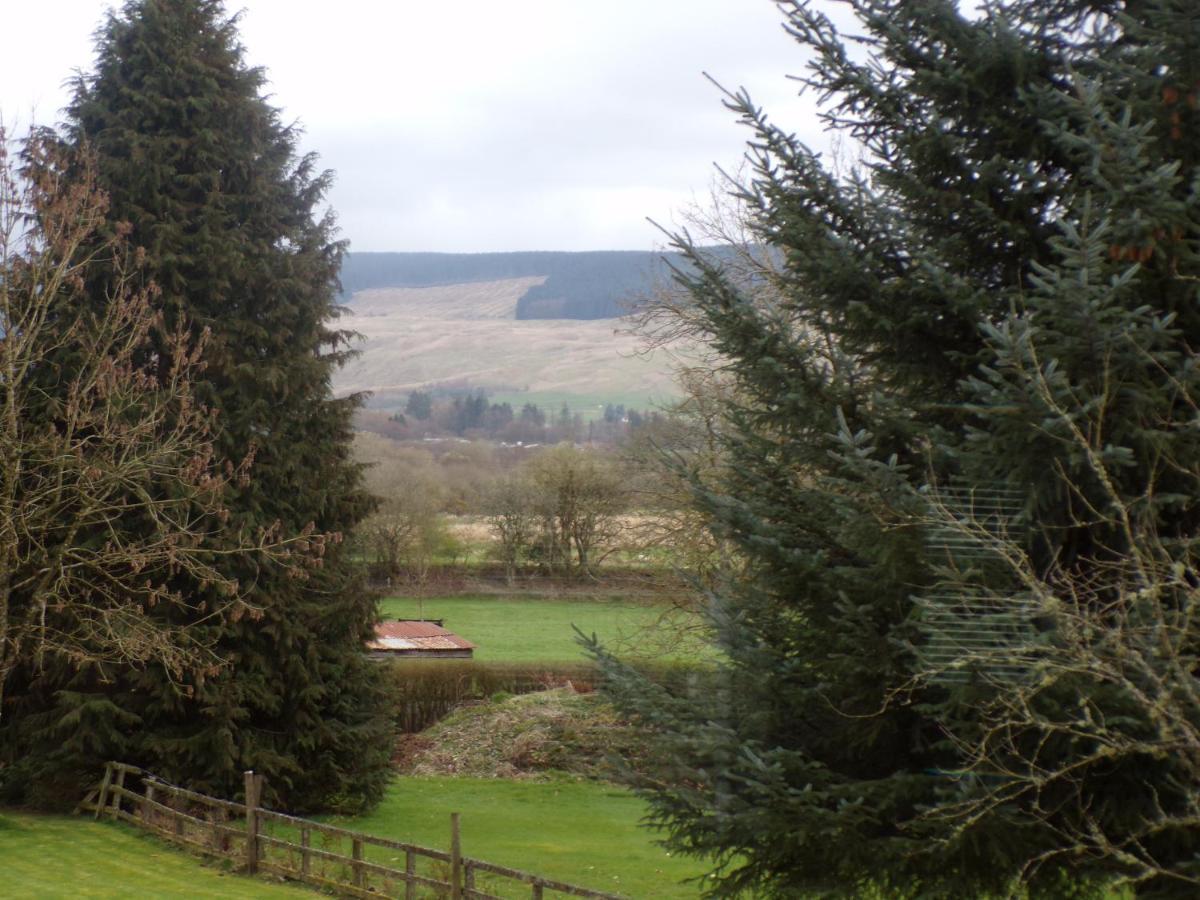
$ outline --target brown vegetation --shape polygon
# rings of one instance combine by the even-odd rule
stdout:
[[[125,245],[126,226],[106,224],[107,198],[96,186],[91,159],[66,160],[37,135],[24,143],[24,167],[19,169],[12,146],[0,130],[0,409],[0,700],[6,679],[19,666],[42,667],[48,659],[64,659],[72,665],[160,665],[167,677],[178,681],[187,671],[212,672],[223,662],[202,635],[221,617],[259,614],[244,601],[239,584],[214,565],[222,555],[260,553],[287,567],[293,550],[321,556],[326,538],[315,534],[285,539],[274,525],[255,534],[229,534],[223,500],[227,485],[249,481],[252,457],[236,465],[215,459],[210,413],[193,394],[193,378],[202,368],[203,339],[193,342],[184,324],[168,332],[155,308],[157,288],[140,277],[141,252]],[[101,265],[115,273],[107,286],[108,304],[99,315],[88,308],[85,285]],[[219,602],[204,609],[175,587],[182,572],[195,583],[214,585]]]
[[[411,390],[448,385],[502,391],[539,391],[620,397],[665,397],[675,395],[670,362],[665,354],[650,359],[636,353],[640,339],[627,331],[621,320],[515,320],[516,301],[539,278],[426,288],[396,288],[363,292],[354,298],[342,325],[363,336],[359,356],[336,374],[335,390],[340,394],[371,390],[375,407],[401,408]]]
[[[539,778],[551,773],[563,773],[591,779],[608,779],[615,773],[615,759],[634,762],[641,752],[639,734],[596,694],[580,692],[570,683],[560,688],[512,697],[499,696],[490,701],[465,706],[407,743],[401,760],[403,772],[418,775],[453,775],[506,778]]]

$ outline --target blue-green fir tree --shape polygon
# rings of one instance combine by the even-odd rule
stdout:
[[[967,665],[958,678],[930,677],[921,602],[947,578],[929,528],[946,487],[996,491],[1016,500],[1005,539],[1046,593],[1080,600],[1094,625],[1129,620],[1128,596],[1176,624],[1195,604],[1197,347],[1200,343],[1200,166],[1200,10],[1188,0],[1005,0],[966,10],[951,0],[849,0],[861,40],[848,43],[815,3],[780,3],[788,30],[807,53],[802,81],[822,102],[824,126],[847,137],[852,159],[833,167],[738,92],[727,103],[751,131],[749,176],[737,190],[754,235],[780,269],[748,280],[682,234],[676,242],[689,261],[676,275],[731,384],[718,428],[725,465],[693,480],[694,498],[715,535],[738,549],[745,571],[713,589],[707,609],[724,661],[705,688],[673,692],[647,682],[599,650],[614,698],[652,731],[658,763],[636,778],[671,849],[715,859],[714,895],[811,896],[1087,896],[1121,877],[1141,896],[1195,896],[1200,830],[1187,814],[1198,786],[1185,744],[1158,740],[1159,698],[1195,679],[1196,636],[1180,625],[1176,675],[1158,680],[1152,700],[1095,668],[1041,684],[1036,655],[1005,676]],[[1019,692],[1034,720],[1079,728],[1025,729],[993,758],[1011,768],[963,775],[987,709]],[[1118,582],[1143,539],[1173,559],[1170,590],[1126,592]],[[1031,614],[1023,626],[1052,653],[1068,639],[1053,616]],[[1050,777],[1033,792],[988,791],[1019,782],[1035,752]],[[1009,567],[956,574],[1003,596]],[[1106,759],[1097,723],[1126,741]],[[1000,799],[961,816],[962,800],[984,795]]]

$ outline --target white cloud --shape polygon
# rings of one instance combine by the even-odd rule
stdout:
[[[659,240],[643,218],[665,219],[708,189],[713,163],[735,165],[746,137],[702,74],[704,70],[731,88],[745,84],[774,117],[819,146],[824,142],[809,104],[795,99],[796,85],[785,76],[803,69],[803,55],[781,29],[781,15],[772,0],[507,0],[462,0],[453,4],[367,0],[245,0],[240,30],[250,63],[266,67],[274,102],[305,126],[304,148],[316,150],[339,178],[330,198],[355,249],[448,250],[648,248]],[[61,83],[92,59],[91,36],[108,4],[102,0],[53,0],[6,9],[6,52],[0,58],[0,110],[10,122],[54,121],[68,94]]]

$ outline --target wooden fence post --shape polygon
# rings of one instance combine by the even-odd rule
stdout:
[[[416,896],[416,884],[415,880],[416,864],[416,854],[411,848],[406,851],[406,862],[405,866],[406,878],[405,900],[415,900]]]
[[[461,850],[460,817],[459,812],[451,813],[451,900],[462,900],[462,857]]]
[[[303,848],[301,858],[301,873],[306,876],[310,874],[311,862],[311,858],[308,850],[311,845],[311,836],[309,827],[301,827],[301,845]]]
[[[352,882],[355,887],[359,888],[363,888],[364,875],[363,870],[360,864],[363,859],[363,844],[361,840],[357,838],[352,838]]]
[[[175,834],[181,837],[184,836],[184,811],[181,810],[185,800],[173,791],[170,794],[170,814],[175,825]]]
[[[222,826],[226,820],[226,811],[219,807],[211,813],[209,817],[211,832],[211,844],[214,852],[220,854],[225,848],[224,834]]]
[[[532,887],[532,900],[543,900],[544,893],[542,884],[540,882],[534,881]]]
[[[155,789],[152,780],[146,776],[144,784],[144,800],[141,810],[141,818],[143,823],[149,827],[150,821],[151,805],[154,800]]]
[[[123,797],[123,792],[126,773],[126,769],[123,766],[118,769],[116,783],[112,803],[110,807],[110,815],[112,819],[117,819]]]
[[[258,869],[259,853],[259,818],[257,812],[260,803],[263,778],[261,774],[255,774],[252,770],[244,772],[244,779],[246,815],[246,869],[249,874],[256,874]]]
[[[112,773],[112,766],[110,762],[106,766],[100,789],[99,795],[96,801],[94,819],[98,820],[102,811],[106,807],[108,799],[108,794]]]

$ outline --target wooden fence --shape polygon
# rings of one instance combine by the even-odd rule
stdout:
[[[250,874],[265,872],[306,883],[346,896],[411,900],[434,897],[456,900],[510,900],[521,897],[544,900],[560,895],[601,900],[622,900],[619,896],[576,886],[464,856],[462,852],[458,813],[451,813],[451,850],[447,852],[352,831],[266,809],[260,805],[264,777],[248,771],[245,777],[245,804],[210,797],[168,783],[135,766],[110,761],[100,784],[88,794],[77,810],[130,823],[207,855],[230,859]]]

